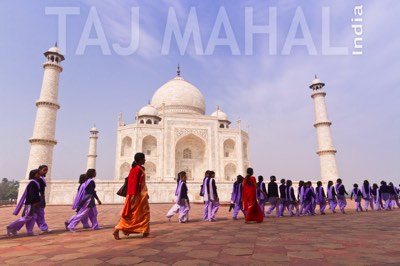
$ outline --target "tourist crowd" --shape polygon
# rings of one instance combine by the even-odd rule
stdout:
[[[336,184],[329,180],[325,191],[321,181],[317,181],[315,188],[311,181],[300,181],[296,193],[291,180],[281,179],[279,187],[274,176],[270,176],[270,181],[266,186],[263,176],[258,176],[258,182],[253,175],[253,168],[248,168],[245,177],[238,175],[232,189],[229,212],[233,209],[232,217],[235,221],[241,211],[244,215],[246,223],[253,222],[261,222],[275,211],[277,217],[284,217],[286,209],[289,216],[296,216],[315,215],[319,205],[319,213],[324,216],[326,207],[334,214],[337,207],[344,215],[347,202],[346,196],[348,194],[340,178],[336,180]],[[143,234],[143,237],[148,237],[150,230],[150,211],[144,166],[146,156],[142,153],[136,153],[133,164],[125,183],[117,194],[125,197],[125,201],[118,224],[114,228],[113,236],[117,240],[121,239],[118,232],[122,231],[124,235],[137,234]],[[45,164],[37,169],[30,171],[28,184],[13,214],[17,215],[24,206],[21,217],[7,226],[7,236],[17,236],[19,231],[25,224],[28,235],[36,235],[33,231],[34,225],[37,224],[41,233],[51,232],[46,222],[44,209],[46,205],[45,199],[46,175],[48,168]],[[77,212],[65,222],[65,229],[73,233],[78,223],[82,223],[84,228],[100,229],[97,219],[97,211],[95,202],[102,204],[96,193],[94,179],[96,175],[95,169],[88,169],[86,173],[80,176],[78,191],[71,207]],[[400,189],[391,183],[381,182],[379,187],[376,183],[371,186],[366,179],[360,187],[355,183],[350,194],[350,199],[356,201],[356,212],[372,210],[391,210],[396,206],[400,208],[399,197]],[[203,221],[215,222],[220,203],[214,171],[206,170],[199,194],[203,197],[204,205]],[[178,222],[183,223],[189,222],[190,203],[189,199],[186,173],[182,171],[178,175],[175,193],[175,203],[167,213],[166,216],[170,221],[174,214],[179,213]],[[89,227],[89,219],[92,225]]]

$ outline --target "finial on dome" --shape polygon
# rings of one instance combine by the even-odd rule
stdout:
[[[148,103],[149,106],[151,102],[151,101],[149,98]]]
[[[55,45],[55,47],[58,47],[58,44],[56,40]]]
[[[315,73],[315,79],[317,79],[317,75]]]
[[[180,77],[180,66],[178,63],[177,70],[177,76]]]

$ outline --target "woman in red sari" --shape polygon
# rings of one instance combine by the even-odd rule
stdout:
[[[148,237],[150,230],[150,210],[148,200],[148,193],[145,181],[145,173],[142,166],[145,162],[145,155],[142,153],[136,153],[132,167],[128,176],[126,201],[123,208],[119,222],[115,227],[113,234],[116,240],[120,240],[119,233],[120,229],[126,235],[133,233],[143,234],[143,237]]]
[[[254,221],[259,223],[263,221],[264,215],[257,201],[257,189],[261,193],[265,193],[259,190],[256,179],[253,175],[253,171],[252,167],[247,169],[247,174],[242,184],[243,189],[242,196],[243,208],[246,213],[245,218],[245,222],[249,222]],[[268,195],[264,195],[266,199]]]

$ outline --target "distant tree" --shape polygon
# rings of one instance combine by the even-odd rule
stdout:
[[[13,199],[17,199],[18,195],[19,182],[14,180],[10,181],[6,178],[3,178],[0,184],[0,200],[6,200]]]

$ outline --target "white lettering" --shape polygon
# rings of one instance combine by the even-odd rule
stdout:
[[[139,30],[139,7],[132,7],[131,10],[131,40],[130,45],[126,47],[122,47],[120,44],[116,43],[112,44],[112,46],[114,50],[118,55],[122,55],[125,56],[133,54],[137,49],[139,45],[139,35],[140,37]]]
[[[314,43],[312,39],[311,34],[304,15],[303,11],[301,7],[297,7],[294,18],[293,19],[282,51],[282,55],[289,55],[293,46],[306,46],[310,55],[316,55],[317,53]],[[296,38],[296,33],[299,26],[303,34],[303,38]]]
[[[110,55],[111,53],[107,40],[96,9],[95,7],[91,7],[90,11],[83,30],[76,52],[79,55],[83,55],[87,46],[100,46],[101,50],[104,55]],[[96,33],[97,38],[90,38],[90,34],[92,27]]]
[[[219,10],[216,20],[214,24],[208,44],[205,53],[207,55],[211,55],[214,51],[215,47],[218,45],[224,45],[229,46],[233,55],[240,55],[239,47],[236,40],[228,17],[225,8],[221,7]],[[223,27],[226,34],[226,38],[220,38],[218,37],[222,27]]]
[[[165,29],[162,47],[161,54],[165,55],[169,53],[172,36],[172,34],[174,35],[181,55],[185,54],[191,34],[193,38],[196,54],[199,55],[203,55],[203,49],[198,20],[196,10],[194,7],[191,8],[185,28],[184,35],[181,34],[175,10],[172,6],[169,9],[166,27]]]
[[[245,10],[245,55],[253,55],[253,34],[265,34],[269,35],[269,55],[276,55],[277,53],[277,7],[269,7],[269,25],[253,25],[253,7],[246,7]]]
[[[65,55],[67,54],[66,42],[66,35],[67,37],[66,30],[67,26],[66,25],[67,16],[70,15],[79,15],[80,13],[80,8],[78,7],[46,7],[45,10],[45,14],[48,15],[57,15],[58,17],[58,46],[61,52]]]

